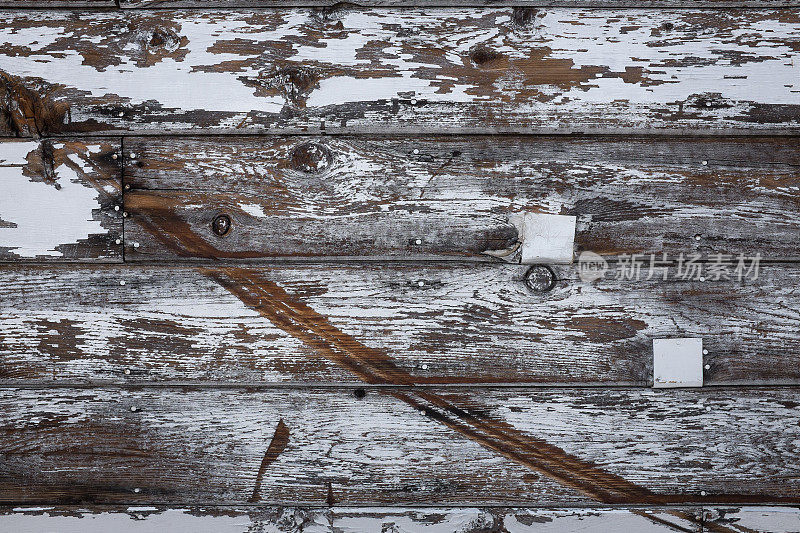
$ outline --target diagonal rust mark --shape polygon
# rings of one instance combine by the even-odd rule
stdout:
[[[472,414],[453,404],[440,394],[424,390],[384,391],[470,439],[512,460],[539,472],[598,501],[609,503],[667,504],[683,502],[684,495],[660,495],[614,474],[607,472],[590,462],[582,460],[547,442],[524,434],[505,422]],[[386,354],[363,344],[334,326],[323,316],[298,299],[293,297],[276,284],[252,270],[235,267],[212,268],[204,267],[199,270],[221,285],[251,308],[291,335],[310,345],[327,358],[351,371],[368,384],[415,385],[414,377],[395,365]],[[642,510],[632,510],[633,513],[677,531],[689,532],[693,530]],[[693,524],[700,524],[702,520],[690,512],[667,509],[664,513]],[[735,532],[717,524],[717,531]]]
[[[565,485],[604,503],[667,503],[682,500],[683,496],[663,496],[603,470],[592,463],[580,459],[545,441],[523,434],[507,423],[471,413],[459,407],[440,394],[425,390],[394,390],[386,392],[454,430],[510,459],[541,472]],[[415,385],[414,377],[395,365],[382,351],[368,347],[335,327],[324,317],[299,300],[294,298],[273,282],[250,270],[236,267],[200,268],[203,272],[284,331],[307,343],[323,355],[359,376],[363,381],[373,384]]]
[[[677,503],[685,501],[682,495],[657,495],[647,489],[571,455],[546,441],[525,435],[506,423],[470,414],[435,393],[417,390],[413,391],[393,391],[389,393],[430,415],[455,430],[506,457],[542,473],[601,502],[638,503]],[[321,354],[352,372],[365,382],[374,384],[415,385],[414,377],[395,365],[386,354],[363,344],[335,327],[326,318],[286,292],[275,283],[262,277],[255,271],[236,267],[206,268],[197,269],[217,282],[247,305],[288,333],[314,348]],[[214,257],[214,247],[189,230],[176,234],[165,230],[155,221],[145,221],[144,228],[168,246],[196,254],[205,252],[204,257]],[[679,531],[686,531],[685,527],[634,509],[634,513]],[[702,524],[701,519],[688,512],[667,509],[668,514],[695,524]],[[717,525],[718,531],[723,531],[725,526]],[[333,497],[329,489],[329,501]]]
[[[261,489],[264,475],[268,466],[275,461],[278,457],[285,449],[289,442],[290,432],[283,419],[280,419],[273,436],[261,462],[257,475],[252,495],[248,502],[253,503],[261,501]]]

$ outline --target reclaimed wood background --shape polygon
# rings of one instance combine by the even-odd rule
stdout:
[[[464,532],[593,531],[800,532],[800,171],[800,17],[797,0],[369,1],[360,6],[313,0],[1,0],[0,49],[0,531],[306,531],[411,531]],[[520,241],[511,217],[524,211],[577,216],[575,251],[602,254],[612,269],[604,279],[582,280],[575,265],[545,267],[503,263],[491,254]],[[758,276],[630,279],[612,274],[631,255],[700,255],[705,266],[719,254],[761,256]],[[652,339],[703,337],[704,389],[652,389]]]

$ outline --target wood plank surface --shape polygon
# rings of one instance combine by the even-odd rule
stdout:
[[[371,533],[377,531],[423,531],[437,533],[484,533],[488,531],[503,533],[528,533],[545,531],[552,533],[606,533],[610,531],[633,531],[640,533],[690,531],[757,533],[796,533],[800,527],[800,511],[795,507],[755,506],[738,507],[630,508],[456,508],[340,507],[324,508],[216,506],[181,508],[158,506],[93,506],[89,508],[58,506],[37,507],[25,506],[0,508],[0,528],[17,533],[40,533],[44,531],[57,531],[61,533],[139,533],[157,531],[191,531],[199,533],[249,533],[253,531],[278,531],[290,533]],[[702,518],[698,520],[680,520],[675,513]]]
[[[800,384],[800,353],[796,340],[800,317],[800,269],[790,265],[761,265],[758,280],[682,281],[668,271],[668,279],[618,280],[613,266],[602,280],[582,282],[573,267],[556,268],[556,284],[550,292],[532,292],[524,282],[526,267],[498,265],[329,264],[323,263],[254,268],[103,267],[51,268],[36,266],[0,269],[0,378],[3,383],[143,383],[147,382],[248,383],[325,383],[428,384],[473,383],[649,385],[652,381],[652,338],[698,336],[704,339],[705,384]]]
[[[498,7],[502,6],[521,7],[621,8],[744,8],[760,8],[791,7],[800,5],[798,0],[604,0],[359,0],[357,5],[365,7]],[[283,7],[313,7],[328,10],[339,8],[340,1],[331,0],[83,0],[0,0],[0,8],[112,8],[117,7],[125,9],[150,8],[241,8],[253,9]]]
[[[525,390],[427,389],[193,389],[159,388],[81,388],[0,389],[0,501],[7,503],[118,503],[132,505],[265,502],[269,503],[365,505],[425,503],[429,505],[538,504],[642,503],[655,505],[693,503],[797,503],[800,499],[797,440],[800,436],[800,396],[795,389],[717,389],[660,391],[621,389]]]
[[[126,248],[126,261],[214,258],[327,257],[355,256],[411,259],[488,258],[483,252],[509,247],[518,237],[507,216],[524,211],[577,215],[576,252],[588,250],[605,255],[648,253],[676,255],[681,253],[761,255],[769,259],[800,259],[797,237],[800,232],[800,156],[795,138],[674,138],[630,137],[582,138],[512,136],[428,137],[284,137],[126,138],[125,172]],[[231,229],[223,237],[214,231],[213,222],[220,215],[231,220]]]
[[[756,507],[752,506],[740,507],[732,507],[712,507],[704,510],[704,521],[706,531],[718,531],[718,528],[725,528],[730,531],[744,533],[792,533],[800,531],[800,509],[793,507]]]
[[[700,518],[701,508],[553,508],[399,508],[395,507],[355,508],[340,507],[326,508],[266,507],[251,508],[235,507],[195,507],[179,509],[160,506],[92,506],[90,510],[79,507],[32,507],[0,508],[0,528],[17,533],[39,533],[56,530],[60,533],[140,533],[158,531],[209,533],[250,533],[254,531],[278,531],[288,533],[364,533],[387,532],[470,533],[528,533],[545,531],[552,533],[606,533],[610,531],[634,531],[638,533],[673,532],[677,530],[670,524],[678,524],[686,532],[701,532],[700,522],[678,518],[676,512]],[[771,530],[775,533],[787,533],[791,530]],[[767,508],[771,514],[775,508]]]
[[[122,262],[122,188],[119,162],[120,144],[116,139],[63,141],[0,141],[0,262],[37,261],[87,261]]]
[[[502,6],[527,7],[632,8],[654,7],[659,8],[737,8],[746,7],[757,8],[798,6],[797,0],[613,0],[359,0],[358,6],[377,6],[396,7],[400,6],[419,7],[454,7],[467,6],[472,7],[485,6],[498,7]],[[339,2],[332,0],[156,0],[119,0],[120,6],[126,8],[158,7],[163,8],[188,7],[199,8],[225,7],[230,8],[259,8],[266,7],[313,6],[335,10]],[[0,6],[29,4],[33,0],[3,0],[7,3]],[[73,2],[79,2],[84,0],[60,0],[68,7],[74,7]]]
[[[0,15],[0,60],[7,115],[28,104],[39,125],[34,131],[15,122],[3,126],[5,135],[34,135],[83,132],[397,132],[691,132],[706,133],[755,132],[795,133],[800,131],[800,89],[799,85],[800,13],[792,9],[681,10],[657,9],[634,10],[474,8],[358,8],[347,6],[323,11],[309,9],[150,11],[143,10],[92,12],[11,10]]]

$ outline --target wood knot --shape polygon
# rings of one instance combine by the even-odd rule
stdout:
[[[667,22],[662,25],[662,29],[668,31],[670,31],[674,29],[674,24],[670,22]]]
[[[366,395],[366,390],[362,388],[358,388],[353,391],[354,396],[358,399],[363,399]]]
[[[159,28],[152,31],[147,45],[151,48],[163,48],[171,51],[176,49],[180,46],[181,38],[176,32],[168,28]]]
[[[61,132],[69,109],[67,104],[55,101],[43,91],[33,89],[25,85],[21,78],[0,71],[0,133],[20,137],[39,137]]]
[[[291,167],[305,173],[316,173],[322,171],[330,165],[332,157],[329,149],[324,145],[313,142],[306,142],[295,147],[291,152],[290,161]]]
[[[180,35],[174,28],[162,26],[160,20],[139,21],[136,25],[131,27],[135,49],[131,51],[131,56],[139,67],[150,67],[169,57],[176,60],[182,60],[188,52],[188,38]]]
[[[547,292],[555,288],[556,280],[555,274],[551,268],[545,265],[533,265],[526,273],[524,279],[525,283],[529,290],[536,293]]]
[[[496,60],[501,57],[501,54],[483,45],[478,45],[471,50],[470,55],[471,60],[477,65],[481,66]]]
[[[329,6],[325,6],[314,8],[312,11],[312,20],[313,20],[324,25],[326,25],[336,21],[334,28],[339,30],[344,29],[341,21],[341,17],[353,8],[358,6],[355,4],[347,2],[338,2]]]
[[[224,214],[220,214],[215,217],[212,221],[212,231],[218,236],[222,237],[228,234],[231,228],[232,224],[231,220],[229,216]]]
[[[532,24],[537,14],[537,10],[529,7],[515,7],[513,10],[512,21],[513,25],[519,27],[526,27]]]
[[[310,68],[297,66],[291,66],[277,70],[268,77],[267,83],[268,87],[278,90],[289,103],[298,107],[305,107],[306,100],[312,91],[318,87],[319,78],[317,72]]]

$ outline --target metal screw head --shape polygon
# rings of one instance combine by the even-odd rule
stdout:
[[[212,222],[212,229],[215,234],[219,236],[224,236],[230,231],[231,225],[231,218],[227,215],[222,214],[215,217]]]
[[[524,279],[526,286],[533,292],[546,292],[551,290],[555,287],[556,281],[555,275],[552,269],[545,265],[533,265],[526,273]]]

